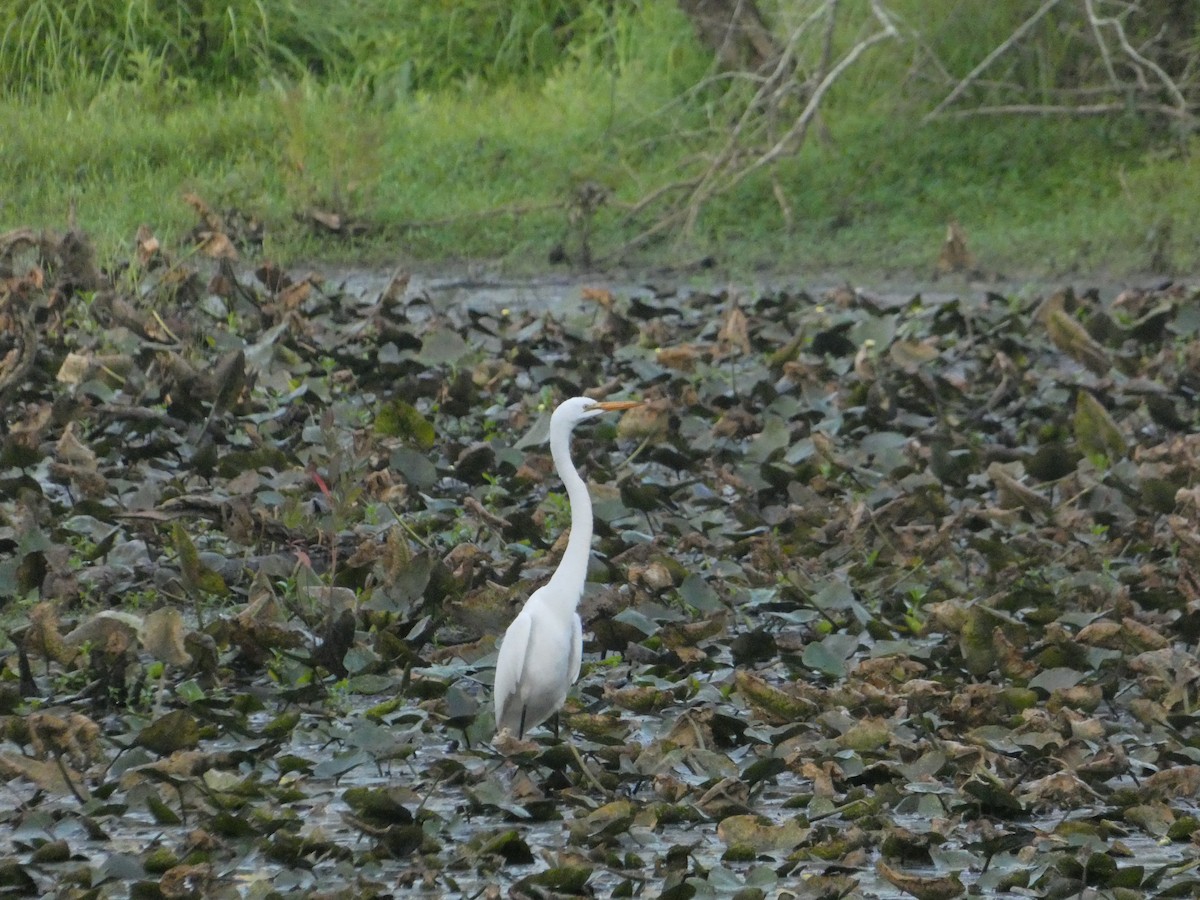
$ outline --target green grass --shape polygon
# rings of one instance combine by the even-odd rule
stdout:
[[[71,203],[108,260],[125,254],[143,222],[174,246],[197,221],[181,196],[192,190],[218,209],[239,209],[268,223],[264,253],[276,259],[372,264],[409,260],[502,259],[513,269],[541,270],[552,245],[573,240],[564,204],[585,181],[606,186],[612,201],[596,215],[595,250],[603,258],[648,223],[622,223],[622,208],[688,171],[697,155],[713,151],[735,113],[710,92],[688,105],[673,102],[706,72],[707,60],[673,3],[655,0],[581,29],[554,65],[532,26],[474,62],[447,88],[427,71],[428,91],[414,87],[409,68],[382,60],[336,77],[295,76],[206,86],[152,58],[119,77],[83,79],[49,92],[15,92],[0,100],[0,180],[6,186],[0,228],[64,226]],[[658,264],[714,253],[728,267],[929,273],[951,215],[961,221],[983,271],[1028,275],[1093,270],[1115,275],[1153,269],[1190,270],[1198,263],[1200,166],[1175,143],[1136,121],[997,119],[916,124],[937,92],[903,80],[907,56],[886,46],[875,51],[831,94],[822,132],[770,176],[754,176],[706,207],[695,233],[650,245],[633,261]],[[334,210],[367,225],[367,235],[351,239],[318,234],[302,219],[308,209]],[[387,49],[401,37],[360,25],[344,43]],[[793,209],[790,233],[774,193],[776,183]],[[986,22],[987,41],[1009,28],[1009,19]],[[523,66],[529,77],[499,77]],[[954,64],[969,68],[968,53]]]

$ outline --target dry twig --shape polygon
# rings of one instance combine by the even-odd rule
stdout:
[[[870,0],[870,19],[877,28],[835,59],[834,33],[839,24],[840,0],[823,0],[794,28],[774,65],[765,75],[745,75],[756,87],[718,152],[707,163],[703,171],[662,187],[630,209],[626,217],[627,221],[666,197],[673,197],[664,213],[627,243],[621,252],[627,252],[676,228],[684,236],[692,231],[703,208],[711,200],[731,190],[752,175],[796,153],[803,144],[829,90],[870,48],[900,33],[880,0]],[[809,33],[823,24],[815,48],[816,60],[808,77],[802,75],[801,59]],[[796,97],[807,98],[804,106],[781,134],[776,135],[777,124],[793,109]],[[786,220],[790,215],[790,206],[776,184],[776,199]]]
[[[1041,6],[995,47],[923,118],[926,123],[940,117],[961,118],[979,115],[1028,115],[1081,116],[1138,113],[1158,115],[1191,125],[1196,119],[1196,84],[1190,67],[1174,78],[1157,58],[1179,49],[1163,43],[1162,30],[1155,30],[1142,46],[1135,46],[1125,23],[1137,17],[1152,27],[1156,17],[1144,7],[1144,0],[1079,0],[1075,5],[1058,0],[1044,0]],[[1078,49],[1082,70],[1072,76],[1080,81],[1067,87],[984,81],[982,76],[1002,58],[1026,51],[1039,40],[1035,27],[1052,12],[1056,12],[1056,40],[1066,33],[1073,40],[1090,40],[1090,46]],[[950,108],[973,88],[1009,93],[1013,102],[984,103],[954,110]],[[1098,60],[1098,83],[1089,83],[1088,52]],[[1055,98],[1053,102],[1034,102],[1027,99],[1033,94]],[[1082,17],[1082,21],[1072,27],[1072,17]]]

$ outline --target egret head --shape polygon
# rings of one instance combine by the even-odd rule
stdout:
[[[615,411],[629,409],[641,404],[636,401],[598,401],[584,397],[576,397],[564,401],[556,408],[552,416],[552,428],[555,423],[560,423],[569,428],[580,422],[597,416],[607,411]]]

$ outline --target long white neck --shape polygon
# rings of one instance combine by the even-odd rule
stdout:
[[[555,593],[574,610],[583,591],[591,548],[593,525],[592,505],[586,484],[570,460],[570,432],[565,430],[563,434],[551,436],[551,449],[557,472],[565,486],[571,510],[571,526],[567,545],[561,562],[551,580],[561,590]]]

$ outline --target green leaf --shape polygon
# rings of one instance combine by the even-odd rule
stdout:
[[[1101,458],[1110,463],[1123,459],[1127,454],[1128,448],[1127,443],[1119,427],[1102,404],[1085,389],[1078,392],[1073,426],[1076,439],[1084,453],[1094,460]]]
[[[421,350],[417,353],[417,358],[423,363],[432,367],[447,364],[453,364],[458,362],[470,352],[470,348],[464,339],[456,332],[446,329],[438,329],[423,337]]]
[[[806,646],[802,656],[802,662],[806,666],[834,678],[842,678],[846,673],[845,635],[831,635],[820,641],[812,643]]]
[[[855,598],[853,590],[847,582],[835,579],[827,581],[822,586],[812,597],[812,604],[821,610],[840,610],[850,608],[855,604]]]
[[[175,710],[161,717],[145,727],[138,733],[135,743],[161,756],[167,756],[179,750],[193,748],[198,744],[200,735],[199,723],[187,710]]]
[[[791,443],[790,430],[787,424],[782,419],[775,417],[768,417],[764,422],[762,431],[751,443],[746,449],[745,458],[750,461],[760,463],[765,462],[776,452],[786,447]]]
[[[223,596],[228,595],[229,591],[221,575],[204,565],[194,544],[181,523],[177,521],[172,524],[172,541],[179,559],[184,586],[191,591],[196,591]]]
[[[380,408],[375,420],[375,433],[387,436],[404,438],[422,449],[426,450],[432,447],[436,436],[434,426],[412,405],[401,400],[394,400]]]
[[[1084,674],[1073,669],[1062,667],[1058,667],[1044,670],[1029,681],[1028,687],[1032,689],[1041,689],[1051,693],[1056,690],[1072,688],[1084,679]]]
[[[720,610],[723,606],[716,592],[703,577],[693,573],[684,580],[679,589],[680,595],[684,602],[701,612],[711,613]]]
[[[632,608],[627,608],[622,610],[613,617],[613,620],[622,624],[630,625],[641,631],[646,635],[652,635],[657,631],[659,626],[642,613]]]
[[[390,459],[390,467],[400,474],[408,484],[420,490],[425,490],[432,486],[437,480],[437,470],[431,461],[423,454],[408,448],[400,448],[393,452]]]

